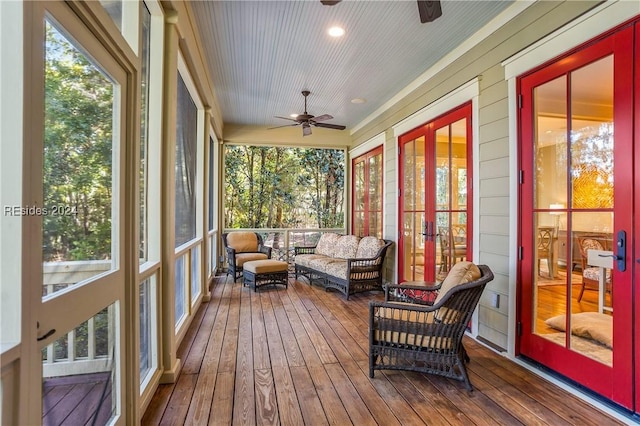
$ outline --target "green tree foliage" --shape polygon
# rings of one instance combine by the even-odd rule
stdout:
[[[70,43],[51,25],[47,24],[46,31],[45,96],[44,187],[44,207],[48,213],[44,217],[44,260],[84,260],[109,258],[111,253],[112,167],[113,85],[87,57]]]
[[[225,156],[225,228],[263,228],[344,227],[344,151],[332,149],[306,149],[279,147],[245,146],[226,146]]]

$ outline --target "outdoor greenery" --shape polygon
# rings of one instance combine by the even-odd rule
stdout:
[[[225,228],[339,228],[344,226],[344,197],[345,159],[344,150],[230,145],[225,149]]]
[[[44,224],[43,245],[44,261],[105,259],[111,256],[112,163],[113,85],[88,59],[48,22],[46,28],[44,165],[43,173],[44,193],[43,218]]]

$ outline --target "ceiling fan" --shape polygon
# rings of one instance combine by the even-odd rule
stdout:
[[[430,1],[424,0],[417,0],[418,7],[421,23],[425,23],[433,21],[442,15],[441,5],[439,0]],[[342,0],[321,0],[321,4],[328,6],[332,6],[340,2]]]
[[[346,127],[342,125],[331,124],[327,123],[320,123],[323,121],[333,119],[333,116],[327,114],[316,116],[308,114],[307,109],[307,98],[310,93],[307,89],[302,91],[304,98],[304,114],[299,114],[293,118],[277,116],[275,117],[278,118],[293,121],[296,123],[269,128],[270,129],[281,128],[279,127],[295,126],[302,125],[303,136],[307,136],[312,134],[311,130],[311,126],[325,128],[340,130],[344,130]]]

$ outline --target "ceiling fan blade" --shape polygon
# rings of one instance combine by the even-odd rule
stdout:
[[[303,123],[302,127],[303,131],[303,136],[307,136],[312,134],[311,127],[308,123]]]
[[[286,127],[298,126],[299,124],[300,123],[297,123],[293,124],[288,124],[280,126],[272,127],[266,129],[268,130],[275,129],[279,128]]]
[[[318,116],[313,118],[313,121],[317,122],[319,121],[323,121],[333,119],[333,116],[326,114],[322,114],[324,115]]]
[[[286,119],[284,120],[296,121],[296,122],[298,121],[294,119],[289,117],[275,116],[275,118]]]
[[[326,6],[332,6],[340,2],[342,0],[321,0],[321,3]]]
[[[333,124],[325,123],[315,123],[315,126],[318,127],[333,129],[339,130],[343,130],[347,127],[346,126]]]
[[[442,15],[441,5],[439,0],[432,1],[422,0],[417,0],[420,18],[421,23],[425,23],[433,21]]]

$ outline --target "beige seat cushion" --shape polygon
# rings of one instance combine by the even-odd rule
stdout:
[[[333,257],[340,259],[351,259],[355,258],[360,238],[359,236],[351,235],[342,235],[338,240],[335,246]]]
[[[334,233],[324,233],[320,238],[316,246],[315,254],[320,254],[332,257],[334,253],[337,242],[341,235]]]
[[[431,335],[427,332],[434,321],[434,312],[418,312],[401,309],[404,307],[415,306],[414,304],[402,302],[393,302],[394,307],[382,307],[378,308],[378,318],[381,320],[392,320],[406,323],[408,329],[419,331],[416,333],[411,333],[400,331],[383,330],[375,329],[375,339],[380,342],[387,342],[397,344],[430,348],[447,349],[451,347],[451,338]],[[424,327],[425,333],[419,333],[420,327]]]
[[[238,253],[240,254],[236,254],[235,258],[237,267],[243,267],[243,265],[247,262],[251,261],[268,259],[267,255],[263,253]]]
[[[596,312],[583,312],[570,315],[571,325],[571,333],[574,335],[594,340],[610,348],[613,348],[613,316]],[[549,326],[560,331],[566,331],[566,315],[559,315],[548,319],[544,322]]]
[[[258,238],[254,232],[237,231],[235,232],[230,232],[227,236],[227,245],[232,248],[236,250],[236,252],[254,252],[258,251]]]
[[[365,236],[360,240],[356,254],[355,258],[362,259],[368,259],[373,258],[377,255],[379,251],[385,244],[384,240],[378,238],[373,236]]]
[[[296,264],[301,266],[310,267],[311,265],[311,261],[315,259],[323,258],[327,258],[326,257],[325,255],[315,254],[298,254],[295,258],[295,262]]]
[[[255,274],[262,274],[276,272],[280,272],[287,271],[289,265],[285,262],[271,259],[267,259],[265,260],[259,260],[249,261],[244,264],[243,269],[247,271],[251,272]]]

